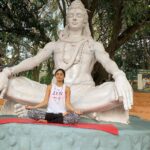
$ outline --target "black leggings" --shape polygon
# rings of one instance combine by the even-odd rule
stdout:
[[[80,116],[79,115],[74,113],[70,113],[64,116],[63,115],[62,113],[54,114],[56,113],[48,113],[44,111],[37,109],[31,109],[33,110],[28,110],[27,116],[30,118],[38,120],[40,119],[47,120],[49,122],[58,123],[73,124],[78,123],[80,119]]]
[[[45,121],[46,119],[48,122],[59,123],[63,123],[63,117],[62,113],[57,114],[51,113],[46,113],[45,117]]]

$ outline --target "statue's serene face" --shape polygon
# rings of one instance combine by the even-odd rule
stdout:
[[[70,30],[79,30],[83,28],[85,24],[84,21],[85,23],[85,16],[83,10],[76,8],[77,9],[73,9],[69,10],[67,17],[67,22]]]

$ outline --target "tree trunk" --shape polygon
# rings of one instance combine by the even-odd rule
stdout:
[[[107,79],[108,81],[108,74],[101,64],[97,62],[96,61],[96,65],[95,63],[92,73],[92,76],[94,81],[96,85],[98,85],[106,81]]]
[[[39,82],[39,79],[40,67],[37,67],[33,69],[32,74],[33,74],[32,77],[33,80]]]

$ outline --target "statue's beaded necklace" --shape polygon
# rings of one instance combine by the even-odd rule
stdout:
[[[70,45],[71,43],[71,47],[76,51],[77,51],[77,55],[73,57],[77,57],[72,59],[74,59],[74,63],[78,63],[81,62],[82,58],[83,50],[84,50],[84,46],[87,41],[83,40],[85,41],[82,41],[80,45],[77,47],[77,44],[80,42],[69,42]],[[66,54],[66,49],[65,51],[66,47],[66,46],[68,43],[64,42],[63,51],[62,55],[63,61],[65,64],[68,64],[69,62],[70,61],[65,58]]]

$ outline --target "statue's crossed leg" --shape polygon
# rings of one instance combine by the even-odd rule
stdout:
[[[94,112],[98,112],[96,116],[98,120],[102,120],[117,121],[117,120],[119,116],[119,120],[121,119],[123,123],[127,123],[128,119],[128,112],[124,110],[122,103],[122,102],[118,101],[118,98],[114,83],[112,82],[107,82],[99,86],[94,87],[90,86],[89,87],[84,85],[71,86],[71,97],[72,103],[75,108],[80,109],[84,112],[87,113]],[[42,101],[44,98],[46,90],[46,86],[33,81],[23,77],[19,77],[21,78],[14,78],[10,80],[7,95],[11,99],[15,100],[20,103],[25,104],[36,104]],[[30,93],[26,92],[28,91],[32,91]],[[21,112],[24,113],[24,111]]]

